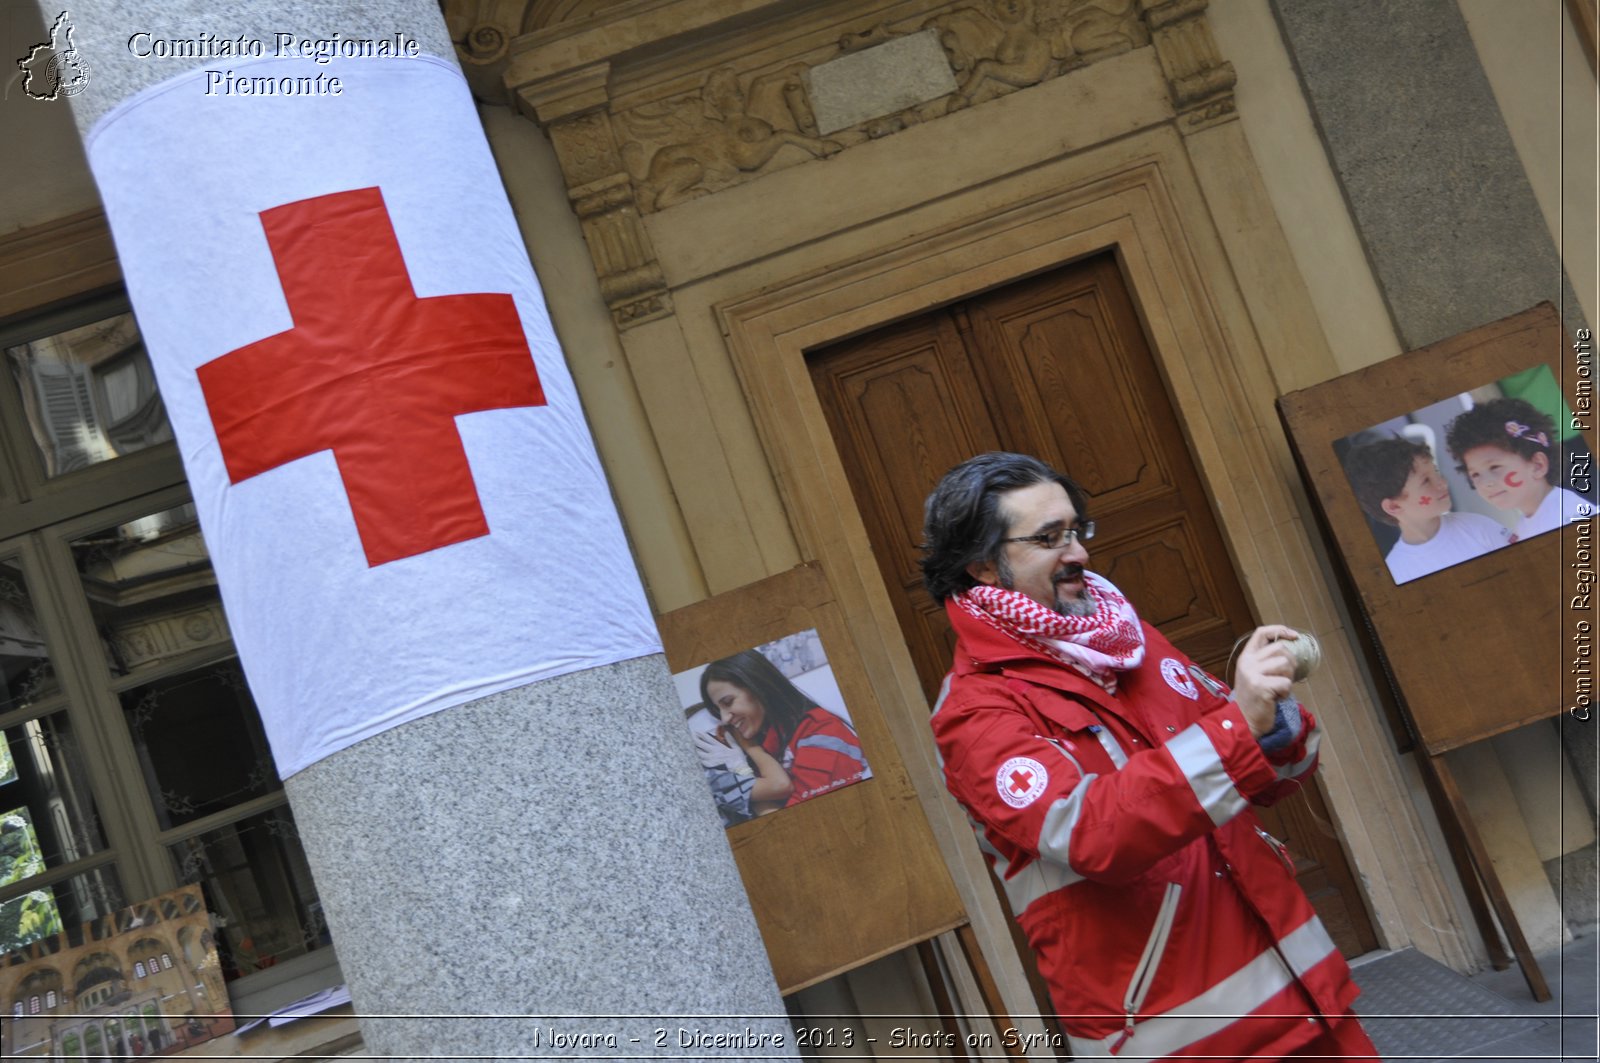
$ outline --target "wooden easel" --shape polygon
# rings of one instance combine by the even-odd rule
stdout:
[[[1564,712],[1574,693],[1560,660],[1565,606],[1572,593],[1570,569],[1562,560],[1571,553],[1573,526],[1541,535],[1400,585],[1395,585],[1334,451],[1333,442],[1365,428],[1545,363],[1559,382],[1567,379],[1557,362],[1571,347],[1554,306],[1546,302],[1525,312],[1281,398],[1278,406],[1297,462],[1335,556],[1358,595],[1396,691],[1407,726],[1417,741],[1423,774],[1477,924],[1496,967],[1510,965],[1494,923],[1497,918],[1535,1000],[1550,1000],[1550,993],[1445,757],[1447,752]],[[1593,451],[1594,430],[1587,426],[1579,434]],[[1570,386],[1562,388],[1569,406],[1574,402]],[[1508,643],[1519,647],[1517,654],[1502,652]]]
[[[731,828],[727,833],[781,992],[788,995],[901,949],[916,946],[947,1032],[955,1031],[953,997],[933,951],[932,938],[953,930],[989,1013],[1002,1027],[1011,1024],[998,989],[931,832],[821,567],[812,563],[657,617],[670,670],[677,673],[805,629],[817,630],[873,773],[871,778]],[[964,1039],[954,1040],[965,1056]]]

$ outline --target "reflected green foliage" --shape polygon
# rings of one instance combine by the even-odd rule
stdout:
[[[61,931],[63,926],[58,908],[49,890],[37,890],[0,905],[0,954],[11,952],[35,940]],[[45,870],[45,860],[25,807],[0,814],[0,886],[16,883]]]

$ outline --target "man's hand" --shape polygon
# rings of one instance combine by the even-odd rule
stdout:
[[[1256,629],[1248,639],[1238,659],[1233,687],[1234,696],[1254,735],[1259,737],[1273,731],[1276,702],[1290,694],[1295,661],[1288,649],[1278,643],[1298,638],[1296,630],[1280,625],[1266,625]]]

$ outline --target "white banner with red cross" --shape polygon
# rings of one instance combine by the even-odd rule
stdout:
[[[310,70],[339,80],[340,95],[236,95],[209,93],[207,73],[197,69],[132,97],[96,124],[86,141],[134,307],[185,464],[231,628],[281,775],[287,776],[349,745],[415,718],[526,683],[660,651],[660,644],[573,386],[463,76],[450,64],[426,57],[335,60]],[[233,63],[238,77],[291,80],[308,73],[304,59]]]

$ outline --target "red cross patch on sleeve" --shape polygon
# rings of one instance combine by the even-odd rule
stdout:
[[[1000,797],[1011,807],[1020,809],[1032,804],[1044,791],[1048,783],[1048,771],[1039,761],[1025,757],[1013,757],[1004,762],[996,773],[996,787]]]

